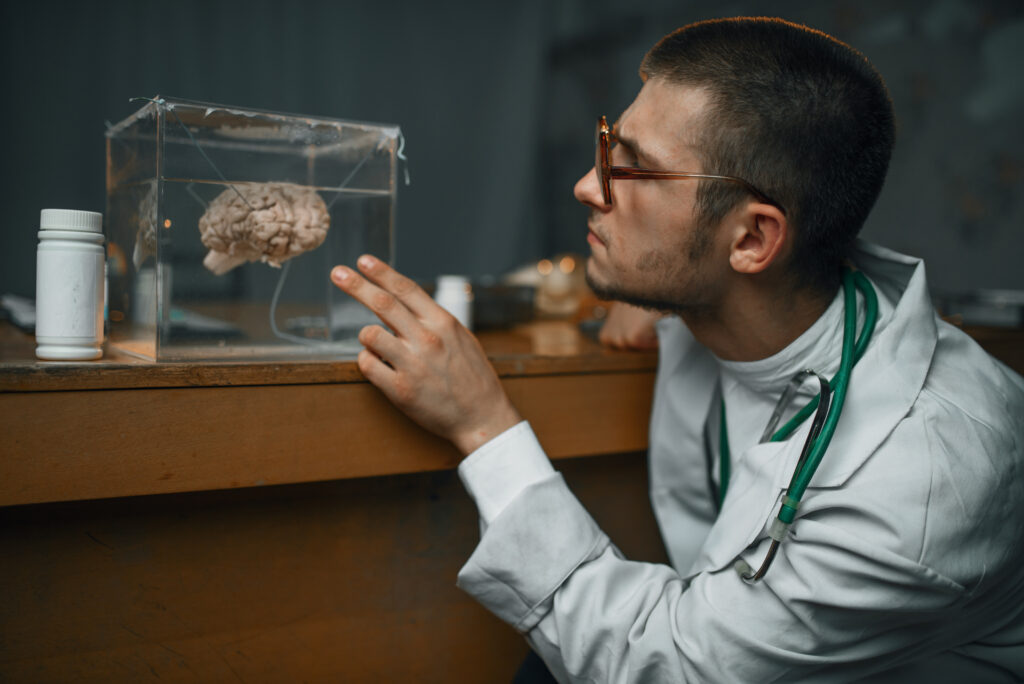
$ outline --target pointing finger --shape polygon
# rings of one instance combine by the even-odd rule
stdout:
[[[370,255],[364,255],[359,258],[358,263],[359,270],[375,283],[393,295],[400,301],[415,315],[420,318],[425,318],[438,309],[438,306],[429,295],[412,280],[392,268],[387,264]]]
[[[382,321],[399,335],[408,337],[418,323],[406,306],[393,295],[345,266],[336,266],[331,273],[331,279],[338,287],[361,303],[378,316]]]

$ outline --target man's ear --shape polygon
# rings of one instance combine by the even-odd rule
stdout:
[[[754,201],[743,208],[735,223],[729,258],[731,267],[739,273],[753,274],[762,272],[779,259],[786,250],[790,239],[788,222],[784,213],[775,206]]]

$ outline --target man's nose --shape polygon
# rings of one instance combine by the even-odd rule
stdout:
[[[600,211],[606,211],[610,209],[610,205],[605,204],[603,195],[597,175],[596,167],[592,167],[574,186],[574,195],[577,200],[584,204]]]

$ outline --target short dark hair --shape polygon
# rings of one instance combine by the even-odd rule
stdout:
[[[640,69],[643,76],[706,89],[711,97],[695,143],[705,172],[741,177],[783,205],[794,231],[794,248],[791,266],[797,285],[829,290],[837,285],[840,265],[873,206],[884,182],[894,140],[894,120],[891,101],[881,76],[861,53],[824,33],[780,19],[744,17],[696,22],[665,36],[646,54]],[[714,226],[747,195],[733,184],[702,181],[698,191],[698,224]]]

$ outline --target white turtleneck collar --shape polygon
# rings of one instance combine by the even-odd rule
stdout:
[[[845,312],[843,291],[841,287],[825,312],[793,342],[776,354],[761,360],[746,362],[718,360],[721,376],[721,384],[727,412],[727,423],[731,452],[736,455],[757,443],[778,399],[793,376],[804,369],[812,369],[830,381],[839,369],[843,341]],[[807,380],[783,417],[783,422],[801,408],[808,398],[817,393],[817,383]],[[880,293],[878,330],[891,312],[892,305]],[[864,310],[862,299],[858,294],[857,331],[863,326]]]

